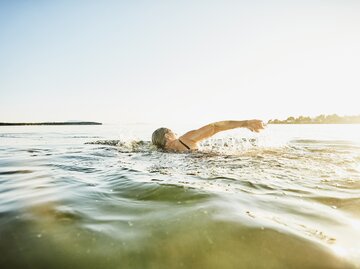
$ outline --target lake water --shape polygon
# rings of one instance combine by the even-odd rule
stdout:
[[[263,133],[255,134],[241,129],[221,134],[203,143],[199,152],[179,154],[156,151],[149,143],[151,133],[157,126],[146,124],[93,126],[38,126],[0,127],[0,268],[233,268],[360,268],[360,125],[269,125]],[[183,126],[178,133],[185,131],[187,127]]]

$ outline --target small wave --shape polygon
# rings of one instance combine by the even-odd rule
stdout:
[[[121,145],[124,143],[119,140],[96,140],[98,141],[86,142],[85,144],[97,145],[101,145],[116,146]]]
[[[0,175],[6,175],[21,174],[26,174],[34,172],[31,170],[14,170],[12,171],[6,171],[0,172]]]
[[[107,146],[116,147],[119,152],[125,152],[123,153],[134,152],[146,152],[154,150],[155,148],[150,141],[145,141],[141,140],[137,141],[135,140],[131,141],[111,140],[96,140],[98,141],[87,142],[84,144],[95,145],[102,145]]]
[[[303,139],[296,139],[290,141],[290,144],[298,144],[306,146],[327,147],[337,148],[352,149],[360,149],[360,146],[352,141],[344,140],[323,140]]]

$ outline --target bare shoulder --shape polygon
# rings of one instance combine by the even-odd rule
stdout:
[[[199,148],[198,147],[197,143],[191,139],[188,138],[184,136],[181,136],[177,141],[179,146],[183,149],[188,149],[185,147],[187,147],[192,150],[195,149]]]
[[[192,141],[185,139],[187,138],[182,139],[180,138],[175,140],[174,140],[169,143],[168,142],[167,149],[169,150],[177,152],[185,152],[189,150],[196,150],[197,148],[197,144],[192,142]]]

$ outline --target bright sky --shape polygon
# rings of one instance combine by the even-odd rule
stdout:
[[[21,121],[48,121],[89,120],[105,122],[141,122],[160,123],[177,122],[181,123],[194,122],[201,124],[217,120],[259,118],[265,120],[290,116],[328,114],[351,115],[360,114],[358,95],[360,88],[360,2],[356,0],[252,1],[196,1],[192,0],[172,1],[0,1],[0,121],[14,122]]]

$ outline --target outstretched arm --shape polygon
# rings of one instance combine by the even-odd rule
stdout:
[[[252,131],[258,132],[262,129],[264,129],[264,126],[261,120],[246,120],[242,121],[225,121],[215,122],[202,127],[196,130],[189,131],[180,137],[181,140],[185,140],[189,142],[196,143],[200,141],[208,138],[214,135],[219,132],[223,131],[242,127],[247,128]]]

